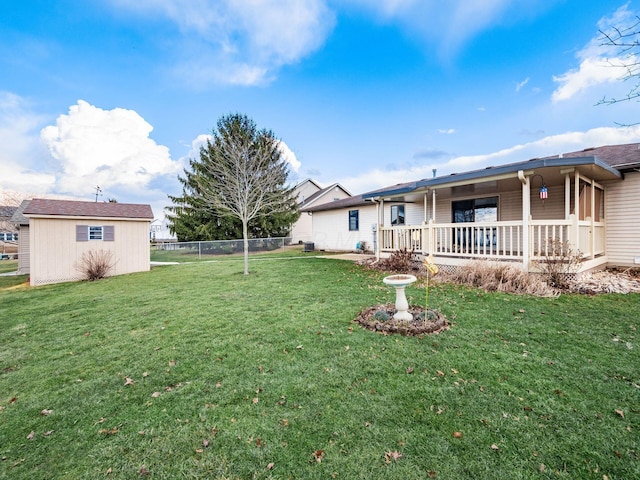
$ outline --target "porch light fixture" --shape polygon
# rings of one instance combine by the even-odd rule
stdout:
[[[542,184],[540,188],[539,193],[540,198],[543,202],[544,204],[544,200],[548,198],[548,190],[543,178],[540,174],[536,174],[531,177],[531,181],[532,180],[536,177],[540,177]]]

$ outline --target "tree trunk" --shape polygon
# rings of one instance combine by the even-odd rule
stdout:
[[[249,245],[248,238],[248,222],[245,220],[243,220],[243,235],[244,257],[244,275],[249,275],[248,262]]]

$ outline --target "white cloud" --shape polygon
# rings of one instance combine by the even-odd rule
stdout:
[[[527,85],[530,79],[528,76],[526,79],[521,82],[517,83],[516,86],[515,91],[518,92],[525,86]]]
[[[579,67],[553,77],[554,82],[560,84],[552,94],[552,99],[554,103],[571,99],[583,91],[602,84],[618,82],[628,73],[625,65],[632,64],[636,62],[633,52],[623,53],[621,49],[616,47],[603,45],[604,41],[602,34],[598,34],[582,49],[575,55],[580,62]],[[598,27],[601,32],[612,32],[614,28],[625,30],[637,22],[636,14],[628,10],[628,4],[621,6],[611,17],[603,17],[598,23]]]
[[[123,194],[130,193],[138,195],[149,188],[151,182],[162,176],[176,174],[179,164],[171,160],[168,148],[157,144],[149,137],[152,127],[136,111],[119,108],[105,111],[80,99],[77,104],[69,107],[69,113],[58,116],[55,126],[48,126],[41,130],[41,138],[48,147],[51,155],[59,164],[56,186],[58,192],[80,195],[85,195],[98,185],[105,191],[118,191]]]
[[[39,150],[38,131],[43,121],[43,117],[33,112],[28,101],[21,97],[9,92],[0,92],[0,155],[0,190],[9,190],[21,192],[46,193],[53,185],[56,178],[52,175],[38,170],[37,161],[42,159],[43,152]]]
[[[321,46],[334,26],[335,20],[333,12],[326,6],[326,0],[201,0],[186,2],[178,0],[111,0],[113,4],[123,9],[136,11],[144,15],[162,15],[177,25],[183,35],[178,69],[181,76],[200,86],[205,86],[210,82],[246,85],[255,85],[269,82],[281,66],[297,62]],[[213,65],[208,69],[203,65]]]
[[[550,2],[539,0],[518,1],[514,0],[449,0],[445,2],[438,0],[335,0],[340,4],[346,7],[355,5],[372,12],[384,21],[400,23],[415,35],[435,42],[439,47],[441,55],[446,58],[457,53],[464,44],[480,32],[505,21],[511,21],[521,16],[539,13],[550,6]]]
[[[375,169],[354,177],[339,179],[340,184],[348,185],[351,191],[361,193],[396,184],[409,182],[431,177],[433,168],[437,169],[438,176],[457,173],[515,162],[576,151],[591,147],[640,142],[640,126],[615,128],[611,127],[594,128],[585,132],[570,132],[550,136],[531,142],[514,146],[486,154],[459,156],[442,163],[435,162],[402,170],[389,170]]]
[[[450,129],[438,129],[437,132],[441,134],[451,135],[456,133],[456,130],[452,128],[448,128]]]
[[[294,152],[289,148],[285,142],[280,140],[279,143],[278,148],[283,158],[290,166],[293,172],[297,173],[301,166],[301,162],[297,158]]]

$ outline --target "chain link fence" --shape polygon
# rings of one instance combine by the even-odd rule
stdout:
[[[151,261],[174,261],[183,262],[225,256],[242,254],[244,250],[244,241],[241,239],[237,240],[200,241],[194,242],[177,242],[151,243]],[[249,239],[249,254],[253,255],[263,253],[275,252],[280,250],[284,252],[286,247],[291,245],[291,237],[276,237],[274,238],[267,238]]]

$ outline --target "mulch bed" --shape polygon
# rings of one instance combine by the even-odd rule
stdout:
[[[407,336],[418,336],[428,334],[437,334],[450,328],[450,324],[447,320],[445,316],[436,310],[429,309],[427,317],[429,318],[425,322],[422,315],[419,319],[419,314],[424,313],[424,307],[421,306],[411,305],[408,311],[415,317],[411,322],[394,320],[395,308],[395,304],[383,304],[371,307],[359,313],[354,321],[366,329],[383,334],[397,334]],[[389,320],[382,320],[375,318],[376,312],[384,312]]]

